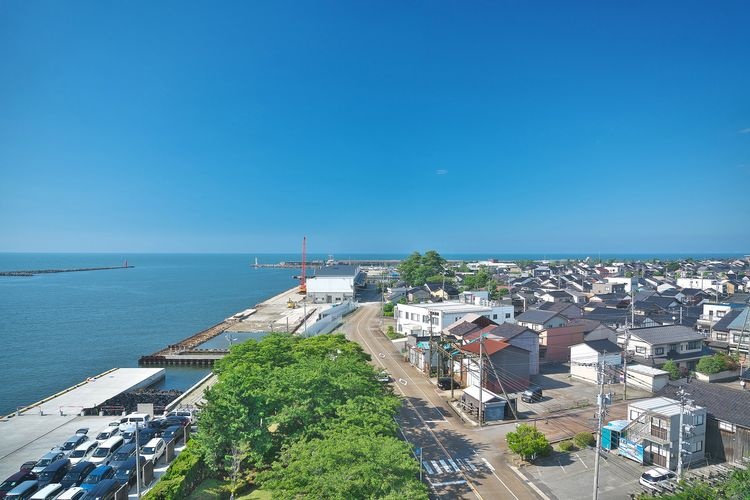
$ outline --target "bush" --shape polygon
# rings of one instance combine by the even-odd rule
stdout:
[[[387,337],[392,340],[401,337],[395,331],[393,326],[388,326],[386,333]]]
[[[565,452],[573,451],[577,448],[576,447],[572,440],[567,440],[559,443],[558,446],[559,450]]]
[[[672,360],[668,360],[663,366],[662,369],[668,372],[670,380],[678,380],[681,376],[680,371],[676,364]]]
[[[195,448],[194,441],[190,441],[187,446],[172,463],[167,471],[156,484],[143,498],[147,500],[170,500],[186,498],[191,492],[209,476],[209,470],[194,449]]]
[[[596,440],[592,433],[588,432],[580,432],[574,436],[574,441],[577,446],[582,448],[585,447],[590,447],[596,445]]]
[[[727,370],[732,370],[737,368],[737,363],[734,358],[718,352],[717,354],[701,358],[698,363],[696,369],[698,372],[706,375],[715,374]]]
[[[388,302],[384,304],[383,309],[383,315],[386,317],[393,317],[394,315],[394,307],[395,307],[393,303]]]

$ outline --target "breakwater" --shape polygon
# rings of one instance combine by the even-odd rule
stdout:
[[[219,335],[225,331],[238,321],[232,318],[229,318],[181,341],[177,343],[168,345],[166,348],[148,355],[139,358],[139,366],[145,366],[169,364],[179,364],[198,365],[205,364],[189,356],[182,356],[174,359],[170,362],[167,361],[175,355],[190,353],[194,349],[201,344]],[[211,361],[209,365],[213,362],[213,358]]]
[[[0,271],[0,276],[21,277],[28,277],[41,274],[68,273],[73,272],[96,271],[122,269],[128,269],[136,267],[128,264],[120,266],[98,267],[81,268],[59,269],[45,269],[27,270],[5,271]]]

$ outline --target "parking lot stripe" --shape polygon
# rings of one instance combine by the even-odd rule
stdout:
[[[422,464],[426,472],[431,475],[434,474],[434,470],[431,468],[427,462],[428,461],[422,461]]]
[[[435,460],[432,460],[430,461],[435,470],[436,470],[437,474],[441,474],[443,471]]]
[[[576,453],[576,455],[579,459],[586,469],[590,469],[588,467],[578,453]]]

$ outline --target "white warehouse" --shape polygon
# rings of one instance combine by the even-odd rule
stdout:
[[[364,285],[366,276],[358,266],[346,265],[333,265],[322,267],[316,270],[315,275],[306,280],[307,295],[310,301],[317,303],[335,303],[350,300],[354,300],[356,288]]]
[[[449,302],[414,304],[397,304],[394,313],[397,324],[397,331],[404,334],[425,335],[432,333],[438,334],[441,330],[459,320],[467,314],[472,313],[485,317],[499,324],[506,322],[515,323],[513,306],[491,301],[482,301],[481,305],[456,302]]]

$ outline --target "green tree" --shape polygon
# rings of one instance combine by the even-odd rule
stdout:
[[[398,271],[402,279],[411,286],[420,286],[425,284],[430,277],[440,276],[440,281],[446,273],[446,260],[437,252],[433,250],[429,250],[423,256],[418,252],[413,253],[399,264]]]
[[[679,369],[675,362],[671,360],[669,360],[663,365],[662,369],[668,372],[670,380],[676,380],[680,378],[681,374]]]
[[[388,302],[384,304],[383,308],[383,312],[384,316],[389,317],[393,317],[394,315],[394,307],[395,307],[393,303]]]
[[[356,498],[391,498],[428,499],[426,488],[417,478],[419,466],[406,443],[392,436],[370,435],[351,429],[345,432],[332,433],[318,439],[296,441],[282,453],[280,460],[274,463],[271,469],[260,474],[258,479],[264,489],[271,491],[274,498],[288,499],[305,498],[351,499]]]
[[[524,459],[532,459],[538,456],[544,456],[549,452],[550,446],[549,442],[545,436],[536,428],[526,424],[520,424],[515,430],[506,434],[506,439],[509,449]]]

